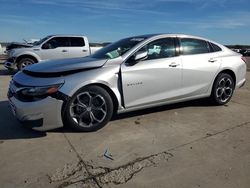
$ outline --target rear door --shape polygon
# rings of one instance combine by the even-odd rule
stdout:
[[[152,103],[161,102],[172,99],[178,98],[180,92],[179,91],[181,88],[181,71],[182,71],[180,58],[176,56],[175,45],[175,38],[161,38],[163,39],[158,39],[144,46],[141,50],[143,51],[148,50],[148,57],[145,59],[135,63],[130,63],[130,59],[121,66],[122,82],[123,91],[125,107],[133,107]]]
[[[72,57],[70,55],[69,49],[70,51],[70,42],[68,37],[54,37],[52,38],[42,45],[42,58],[43,60],[52,59],[61,59],[68,58]]]
[[[213,52],[211,45],[207,41],[193,38],[180,38],[181,52],[181,57],[183,69],[182,89],[183,96],[184,98],[203,94],[207,92],[212,83],[215,76],[219,69],[220,65],[220,59],[217,53]]]
[[[70,43],[69,53],[69,57],[73,58],[80,57],[84,57],[90,55],[89,50],[88,44],[87,46],[85,43],[85,41],[83,37],[69,37]]]

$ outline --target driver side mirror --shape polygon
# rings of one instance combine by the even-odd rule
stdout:
[[[134,61],[139,61],[144,59],[147,58],[148,54],[148,51],[140,51],[136,53],[134,57]]]

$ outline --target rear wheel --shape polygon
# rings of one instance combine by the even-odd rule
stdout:
[[[36,62],[31,58],[22,58],[17,64],[18,71],[19,70],[21,70],[25,68],[26,66],[34,64]]]
[[[229,102],[232,96],[234,91],[235,85],[233,78],[228,74],[224,73],[220,73],[217,77],[214,83],[210,99],[211,99],[212,102],[217,105],[223,105]]]
[[[79,90],[79,91],[74,94],[70,101],[66,104],[65,109],[64,123],[70,126],[74,129],[80,131],[88,132],[97,130],[101,128],[106,125],[111,118],[113,113],[113,104],[112,100],[110,96],[106,90],[100,87],[96,86],[89,86]]]

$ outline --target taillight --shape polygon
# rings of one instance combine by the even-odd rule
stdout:
[[[246,63],[247,63],[247,59],[243,56],[241,56],[241,59]]]

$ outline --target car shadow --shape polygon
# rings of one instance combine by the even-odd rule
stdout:
[[[189,101],[166,105],[156,107],[148,108],[142,110],[138,110],[131,112],[120,114],[114,116],[111,121],[124,119],[127,118],[133,117],[150,114],[164,111],[181,108],[188,107],[203,107],[212,106],[208,99],[197,99],[195,100]]]
[[[0,101],[0,142],[3,142],[4,140],[21,139],[27,139],[43,137],[47,135],[46,132],[42,132],[34,131],[30,129],[23,127],[16,119],[13,115],[9,106],[8,101]]]
[[[138,110],[130,112],[119,114],[114,115],[110,121],[112,122],[113,121],[122,120],[128,118],[135,117],[143,115],[151,114],[169,110],[182,108],[189,107],[204,107],[213,106],[211,102],[207,99],[198,99],[190,101],[184,102],[183,102],[156,107],[149,108],[141,110]],[[58,132],[71,133],[76,132],[68,126],[64,126],[64,127],[57,129],[49,131],[47,132]],[[227,106],[226,104],[225,106]]]
[[[71,133],[76,132],[66,125],[62,128],[55,129],[50,131],[44,132],[35,131],[29,128],[22,126],[21,125],[13,115],[9,106],[8,101],[0,101],[0,141],[6,140],[17,139],[26,139],[43,137],[47,135],[47,132],[52,132]],[[158,107],[149,108],[121,114],[116,115],[115,114],[111,120],[111,121],[115,121],[138,116],[150,114],[169,110],[188,107],[202,107],[211,106],[211,105],[207,100],[203,99],[198,99],[200,100],[195,100],[191,101],[178,103],[169,105],[166,105]]]

